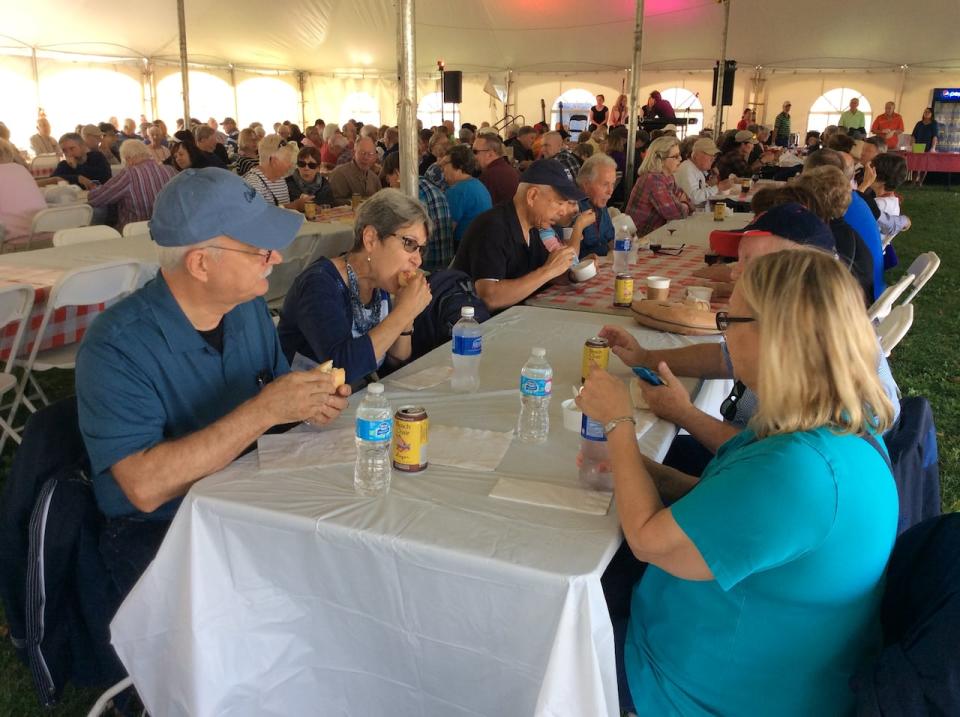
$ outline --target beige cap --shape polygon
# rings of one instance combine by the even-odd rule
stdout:
[[[754,135],[750,131],[746,130],[741,130],[736,133],[735,138],[735,143],[745,143],[743,142],[757,143],[757,140]]]
[[[720,153],[720,151],[712,138],[700,138],[694,144],[692,150],[694,152],[702,152],[709,155],[716,155]]]
[[[82,136],[92,136],[101,137],[104,135],[96,125],[90,124],[82,126],[81,133]]]

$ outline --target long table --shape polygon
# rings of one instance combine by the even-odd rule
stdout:
[[[35,289],[35,303],[21,352],[28,352],[36,338],[50,290],[63,274],[72,269],[112,261],[130,259],[141,262],[147,271],[157,271],[157,247],[150,239],[143,237],[125,237],[116,239],[5,254],[0,255],[0,286],[5,282],[32,284]],[[278,300],[284,296],[298,273],[311,262],[322,256],[334,256],[350,248],[353,241],[352,216],[343,221],[329,222],[305,222],[291,245],[284,251],[285,263],[275,267],[269,278],[268,300]],[[97,314],[104,310],[103,304],[77,307],[64,307],[56,311],[41,342],[40,350],[80,341],[85,331]],[[15,324],[0,328],[0,359],[8,357],[16,330]]]
[[[432,466],[417,476],[394,473],[391,492],[384,498],[359,498],[352,487],[352,465],[262,473],[254,453],[194,485],[184,500],[156,558],[121,607],[112,624],[112,641],[151,715],[435,715],[473,717],[480,715],[609,716],[619,715],[612,630],[599,578],[622,540],[614,507],[600,516],[489,498],[490,490],[501,476],[576,486],[578,435],[563,428],[560,403],[578,383],[583,342],[605,322],[625,325],[649,346],[682,346],[697,340],[646,330],[623,318],[516,306],[485,323],[480,392],[469,395],[452,394],[448,384],[418,392],[402,391],[387,378],[385,394],[393,407],[413,403],[426,407],[433,423],[502,431],[513,429],[519,408],[518,374],[533,345],[543,345],[555,372],[549,443],[536,447],[513,442],[495,473]],[[642,451],[662,460],[676,432],[674,425],[659,420],[639,439]],[[396,376],[450,363],[448,344],[402,369]],[[723,382],[704,382],[694,398],[699,407],[715,406],[723,397]],[[351,426],[358,397],[331,428]],[[612,357],[610,370],[626,379],[629,370]]]

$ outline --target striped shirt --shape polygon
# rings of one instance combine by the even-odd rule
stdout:
[[[175,171],[171,166],[159,164],[151,159],[124,168],[104,184],[91,189],[88,195],[88,204],[99,207],[114,204],[118,204],[118,216],[117,229],[122,231],[126,224],[148,220],[152,217],[155,198],[162,188],[175,175]]]
[[[773,136],[775,143],[782,146],[786,146],[791,133],[791,120],[790,115],[785,112],[781,112],[776,116],[773,131]]]
[[[235,168],[238,175],[242,177],[247,174],[250,170],[259,165],[259,161],[258,157],[239,156],[236,160],[236,164]]]
[[[423,177],[418,178],[419,198],[426,208],[432,224],[432,229],[427,246],[427,251],[423,263],[423,268],[428,271],[435,271],[448,268],[455,254],[454,235],[450,210],[445,194],[438,187]]]
[[[277,206],[282,206],[290,203],[289,192],[285,179],[271,180],[264,175],[261,168],[258,165],[246,173],[243,177],[244,181],[254,189],[266,201]]]

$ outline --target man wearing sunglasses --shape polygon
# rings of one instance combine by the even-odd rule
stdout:
[[[696,408],[676,375],[703,378],[735,378],[725,343],[702,343],[676,349],[658,350],[643,349],[635,338],[622,327],[604,326],[599,335],[608,340],[614,353],[630,366],[645,366],[658,372],[667,385],[654,387],[641,382],[641,389],[652,411],[658,416],[676,424],[690,433],[690,437],[677,437],[664,463],[692,475],[698,475],[723,443],[742,430],[757,409],[757,397],[739,381],[720,407],[723,422]],[[805,247],[813,247],[836,255],[836,245],[829,227],[800,204],[790,203],[777,206],[760,215],[744,229],[739,246],[739,260],[732,273],[734,281],[752,259],[771,253]],[[886,360],[880,351],[877,369],[878,375],[894,408],[894,420],[899,413],[899,391]],[[720,331],[746,319],[718,311],[717,326]]]
[[[521,302],[548,282],[565,274],[576,260],[576,249],[563,244],[552,252],[547,250],[540,238],[540,230],[550,228],[567,214],[569,200],[579,201],[585,198],[583,191],[569,179],[562,165],[552,159],[534,161],[523,174],[512,201],[499,204],[475,217],[464,235],[451,267],[465,272],[474,279],[477,292],[491,311],[501,310]]]
[[[105,520],[99,547],[119,594],[126,594],[152,559],[182,499],[193,483],[225,467],[267,430],[279,424],[309,420],[320,425],[335,419],[347,404],[348,386],[335,390],[330,375],[317,372],[291,373],[263,299],[269,272],[283,260],[279,250],[290,244],[304,219],[294,212],[268,203],[238,177],[223,169],[187,169],[168,183],[158,196],[149,230],[158,245],[159,274],[146,285],[99,315],[86,333],[76,360],[76,386],[80,427],[92,467],[94,491]]]
[[[353,160],[345,164],[339,166],[329,175],[329,179],[335,204],[340,205],[350,204],[353,195],[357,194],[365,199],[374,195],[381,187],[379,176],[374,168],[379,158],[374,141],[368,137],[361,137],[355,141]]]

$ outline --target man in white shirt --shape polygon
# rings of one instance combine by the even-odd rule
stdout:
[[[693,146],[691,156],[680,164],[674,176],[676,183],[687,195],[695,206],[701,205],[731,186],[731,182],[728,178],[718,182],[716,175],[710,172],[716,157],[720,152],[713,139],[707,138],[700,138]]]

